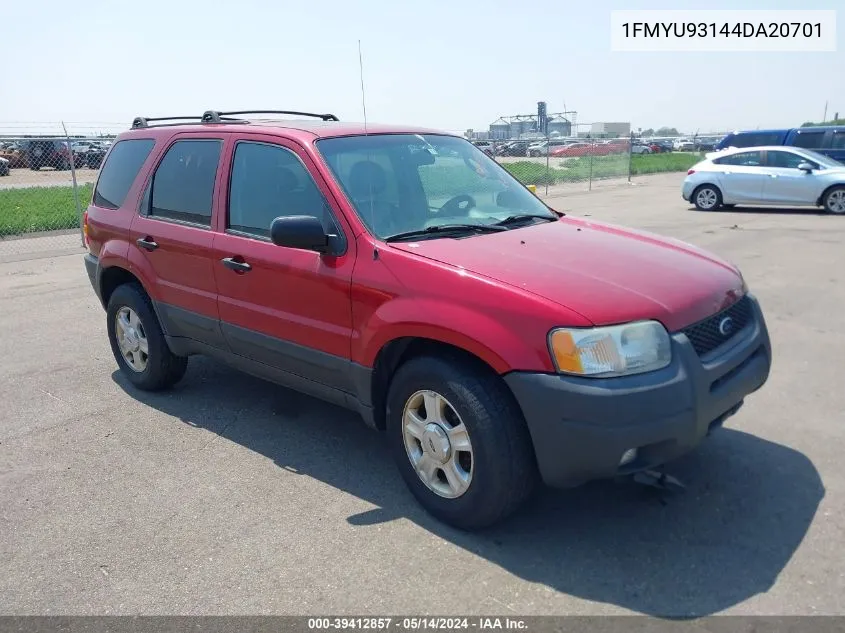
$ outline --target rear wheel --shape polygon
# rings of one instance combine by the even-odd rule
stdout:
[[[141,389],[151,391],[166,389],[177,383],[183,376],[187,367],[187,357],[175,356],[169,348],[148,296],[137,284],[126,284],[118,287],[110,297],[107,310],[107,325],[109,340],[116,360],[123,374],[132,384]]]
[[[845,214],[845,187],[841,186],[837,186],[830,189],[824,196],[823,202],[825,210],[829,213],[840,215]]]
[[[412,493],[423,507],[438,519],[461,529],[477,529],[494,524],[515,511],[534,489],[537,481],[535,461],[528,431],[518,406],[499,377],[459,357],[440,357],[426,356],[412,359],[400,367],[391,383],[387,400],[387,430],[392,453],[402,476]]]
[[[695,190],[692,197],[693,202],[696,208],[703,211],[709,211],[717,209],[722,205],[722,198],[720,190],[713,185],[702,185]]]

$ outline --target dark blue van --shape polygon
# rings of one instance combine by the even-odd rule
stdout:
[[[845,161],[845,126],[828,126],[826,127],[807,127],[792,129],[789,133],[784,144],[813,150],[841,162]]]
[[[715,150],[721,150],[730,147],[736,147],[740,148],[749,147],[779,145],[788,145],[810,149],[828,156],[836,160],[845,162],[845,126],[826,126],[824,127],[808,127],[784,129],[737,131],[728,134],[716,145]]]
[[[770,129],[768,130],[760,130],[738,131],[727,134],[715,147],[716,151],[731,147],[735,147],[739,148],[778,145],[783,145],[792,129]]]

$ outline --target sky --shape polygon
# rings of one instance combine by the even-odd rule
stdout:
[[[342,120],[363,120],[358,44],[361,40],[367,118],[372,122],[413,124],[450,130],[484,129],[499,116],[536,112],[537,101],[547,101],[549,112],[576,110],[578,122],[630,121],[634,129],[667,126],[686,132],[796,126],[807,120],[821,120],[828,101],[828,117],[845,114],[845,10],[838,13],[837,53],[635,53],[610,51],[610,11],[614,9],[795,9],[795,0],[664,1],[432,0],[405,3],[400,0],[244,0],[222,3],[188,0],[41,0],[37,2],[7,2],[2,11],[4,62],[0,67],[0,134],[23,130],[35,123],[67,121],[72,132],[89,127],[127,127],[135,116],[200,114],[207,109],[288,109],[336,113]],[[801,0],[801,9],[836,9],[840,1]]]

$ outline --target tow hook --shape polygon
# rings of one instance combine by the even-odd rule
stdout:
[[[679,492],[684,490],[687,487],[675,477],[664,472],[652,470],[645,470],[633,474],[633,482],[663,491]]]

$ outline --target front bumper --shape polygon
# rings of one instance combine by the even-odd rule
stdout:
[[[654,372],[626,377],[601,379],[521,372],[511,372],[505,378],[523,411],[532,439],[541,476],[546,484],[556,487],[572,487],[590,480],[617,476],[660,465],[696,447],[712,428],[719,426],[742,405],[745,396],[759,389],[767,380],[771,362],[771,343],[758,301],[749,295],[753,308],[754,320],[713,356],[699,357],[684,333],[672,334],[673,357],[670,366]],[[635,460],[620,467],[623,454],[634,447],[638,452]]]

